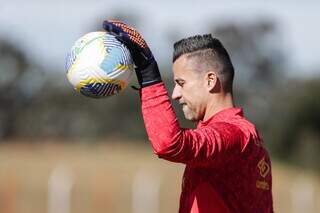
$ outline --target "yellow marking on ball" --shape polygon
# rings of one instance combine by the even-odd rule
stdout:
[[[109,83],[121,85],[120,86],[122,90],[126,85],[126,83],[124,81],[120,80],[107,79],[93,78],[88,78],[90,79],[83,80],[80,82],[79,83],[75,88],[75,90],[79,93],[81,88],[88,84],[95,83]]]
[[[125,66],[127,65],[124,65],[118,64],[116,68],[118,70],[129,71],[133,68],[133,64],[129,65]]]

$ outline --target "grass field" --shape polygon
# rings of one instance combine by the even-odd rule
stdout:
[[[49,140],[32,144],[22,143],[3,143],[0,147],[0,213],[104,213],[108,212],[115,213],[125,213],[129,212],[138,213],[163,213],[178,212],[178,207],[182,172],[184,167],[182,164],[175,164],[158,159],[152,152],[149,145],[144,146],[133,142],[122,143],[115,140],[108,140],[108,143],[82,144],[66,144],[52,143]],[[312,173],[291,168],[273,162],[273,186],[274,204],[276,212],[302,212],[307,213],[320,212],[320,178]]]

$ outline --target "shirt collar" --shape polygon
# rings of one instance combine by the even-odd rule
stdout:
[[[228,109],[224,109],[216,113],[212,116],[206,120],[204,121],[199,121],[198,126],[206,126],[210,123],[215,121],[224,121],[229,120],[232,116],[233,118],[238,116],[243,117],[243,109],[241,108],[226,108]]]

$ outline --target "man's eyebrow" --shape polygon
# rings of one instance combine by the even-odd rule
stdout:
[[[175,82],[186,81],[184,79],[180,78],[175,78],[174,80]]]

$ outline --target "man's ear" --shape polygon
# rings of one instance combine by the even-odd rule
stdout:
[[[206,73],[207,87],[210,92],[213,92],[219,90],[219,82],[220,84],[218,77],[216,73],[212,71],[209,71]]]

